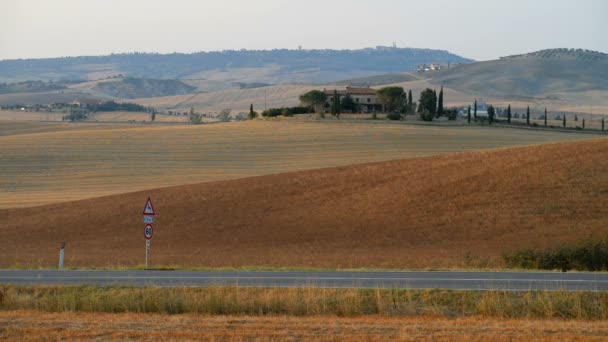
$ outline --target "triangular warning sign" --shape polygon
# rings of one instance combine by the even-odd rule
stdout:
[[[148,199],[145,206],[143,213],[143,215],[155,215],[155,211],[154,210],[153,205],[150,198],[148,198]]]

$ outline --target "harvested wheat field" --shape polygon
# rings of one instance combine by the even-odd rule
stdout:
[[[0,139],[0,208],[33,206],[162,187],[328,167],[509,146],[590,138],[585,134],[579,134],[480,127],[445,127],[381,123],[249,121],[225,124],[170,126],[164,125],[117,129],[94,129],[90,126],[103,124],[55,124],[59,131],[34,134],[4,135]]]
[[[59,241],[67,241],[66,264],[70,266],[133,266],[143,263],[143,240],[142,208],[147,197],[152,196],[158,212],[154,234],[152,263],[158,265],[225,267],[263,266],[285,267],[362,268],[416,268],[501,267],[503,253],[521,247],[548,246],[606,234],[608,208],[608,138],[582,141],[463,153],[280,174],[168,188],[30,208],[0,210],[0,222],[6,223],[0,231],[0,241],[11,241],[0,250],[0,266],[22,265],[37,266],[55,266]]]
[[[303,340],[326,341],[500,341],[526,340],[547,341],[602,341],[608,333],[608,321],[523,320],[509,320],[475,317],[471,318],[409,317],[400,318],[368,316],[350,318],[332,317],[296,317],[284,316],[268,317],[183,315],[133,314],[57,313],[44,313],[32,311],[0,311],[0,339],[29,341],[74,339],[81,340],[163,340],[260,341],[299,341]]]

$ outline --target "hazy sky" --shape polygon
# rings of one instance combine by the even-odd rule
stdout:
[[[393,0],[307,0],[303,1],[271,0],[225,0],[217,1],[173,0],[167,1],[145,0],[0,0],[0,59],[93,55],[126,52],[189,52],[231,49],[249,49],[296,48],[301,44],[305,49],[320,48],[350,49],[396,44],[401,47],[438,48],[478,60],[494,59],[501,56],[557,47],[581,48],[608,52],[608,0],[449,0],[415,1]]]

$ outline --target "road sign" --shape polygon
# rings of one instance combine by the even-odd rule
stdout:
[[[152,202],[150,198],[148,198],[143,213],[143,215],[147,215],[154,216],[155,214],[155,213]]]
[[[147,224],[152,224],[156,223],[154,221],[154,216],[144,216],[144,223]]]
[[[153,233],[153,226],[151,224],[147,224],[145,227],[144,232],[145,238],[148,240],[152,239]]]

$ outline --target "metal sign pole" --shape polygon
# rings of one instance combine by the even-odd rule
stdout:
[[[146,240],[146,248],[145,265],[145,269],[148,269],[149,251],[148,248],[148,240]]]
[[[62,242],[60,250],[59,263],[59,268],[60,270],[63,269],[64,265],[64,258],[65,242]]]

